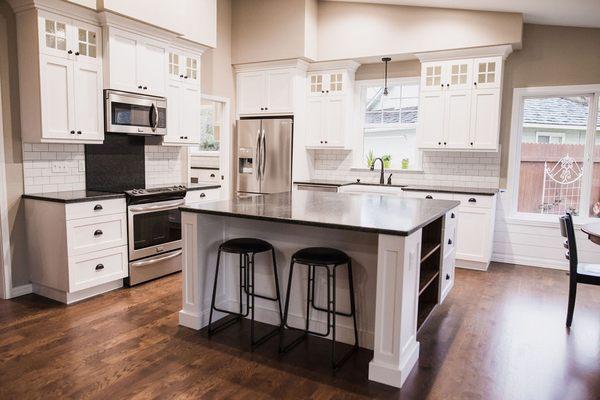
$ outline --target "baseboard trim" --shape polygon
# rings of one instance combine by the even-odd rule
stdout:
[[[31,284],[27,284],[11,288],[9,298],[13,298],[33,293],[33,285],[30,283]]]
[[[33,284],[33,292],[44,297],[46,297],[65,304],[71,304],[111,291],[123,287],[123,278],[108,282],[100,285],[74,292],[66,292],[38,284]]]
[[[516,256],[505,254],[500,254],[496,253],[492,255],[492,261],[496,262],[513,264],[534,267],[567,271],[568,267],[557,261],[553,259],[535,258],[532,257]]]

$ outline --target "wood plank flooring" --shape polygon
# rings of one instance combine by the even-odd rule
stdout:
[[[568,278],[564,272],[494,263],[487,273],[457,269],[455,288],[445,303],[434,312],[418,335],[421,344],[419,362],[402,390],[367,382],[367,368],[372,352],[363,349],[334,376],[328,369],[328,341],[313,337],[282,358],[277,355],[277,338],[272,339],[253,352],[248,351],[248,323],[235,325],[208,339],[206,334],[178,326],[181,275],[177,274],[130,289],[122,289],[68,307],[35,295],[30,295],[7,301],[0,299],[0,399],[135,399],[164,398],[248,399],[313,398],[317,399],[360,398],[430,399],[600,399],[600,288],[580,284],[573,326],[570,331],[564,327],[567,299]]]

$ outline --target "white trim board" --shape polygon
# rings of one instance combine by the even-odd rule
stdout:
[[[6,176],[4,144],[3,118],[2,115],[2,93],[0,88],[0,297],[6,299],[11,298],[12,276],[12,263],[10,250],[8,218],[7,185]],[[3,18],[0,25],[1,31],[5,31],[5,24]],[[0,48],[0,54],[5,54],[5,49]]]

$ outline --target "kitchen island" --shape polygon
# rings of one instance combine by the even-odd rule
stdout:
[[[242,197],[229,200],[182,206],[183,256],[183,307],[179,315],[180,324],[195,330],[207,326],[218,245],[224,240],[237,237],[253,237],[266,240],[275,246],[281,289],[286,288],[290,256],[300,248],[314,246],[334,247],[345,252],[352,258],[360,342],[361,347],[373,349],[375,355],[369,365],[369,379],[400,388],[418,359],[419,345],[416,339],[417,331],[437,304],[441,303],[451,289],[454,281],[454,255],[457,201],[410,199],[379,195],[295,191],[288,193]],[[223,270],[217,295],[217,303],[232,309],[238,305],[237,287],[237,255],[223,255],[222,260]],[[301,278],[294,281],[288,321],[293,326],[301,326],[304,316],[306,280]],[[274,291],[269,254],[256,255],[256,292],[271,295]],[[256,299],[256,320],[272,324],[279,324],[278,311],[273,303]],[[339,317],[337,341],[353,343],[352,322]],[[338,303],[341,309],[349,309],[348,283],[341,278],[338,282]],[[311,326],[325,331],[325,313],[316,312],[311,315]],[[321,305],[325,299],[325,277],[315,277],[319,283],[315,299]],[[305,277],[307,269],[300,269]]]

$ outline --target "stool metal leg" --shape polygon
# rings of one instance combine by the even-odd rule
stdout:
[[[352,263],[350,259],[347,264],[348,278],[349,281],[350,297],[351,313],[353,317],[353,322],[355,334],[355,347],[359,347],[358,331],[357,324],[356,310],[355,299],[355,295],[353,282]]]
[[[281,298],[279,284],[277,265],[275,251],[274,247],[272,250],[271,248],[274,277],[275,281],[276,295],[278,305],[280,320],[280,325],[283,318],[283,312],[281,302]]]
[[[333,270],[331,275],[329,271],[329,267],[327,267],[328,279],[328,299],[329,297],[329,292],[332,291],[332,297],[330,303],[328,303],[328,322],[330,313],[332,318],[332,324],[331,326],[332,330],[331,353],[331,365],[334,370],[336,368],[335,357],[336,331],[336,266],[333,266]],[[331,313],[329,311],[330,306],[333,308]],[[330,291],[330,286],[332,288]]]

